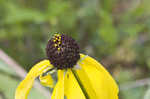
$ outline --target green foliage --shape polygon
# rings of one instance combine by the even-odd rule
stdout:
[[[150,87],[146,92],[144,98],[145,99],[149,99],[150,97]]]
[[[15,91],[15,90],[17,86],[20,82],[20,80],[18,80],[14,77],[17,76],[14,71],[7,66],[4,62],[0,61],[0,81],[1,79],[0,84],[0,99],[6,99],[4,98],[9,99],[14,99]],[[34,88],[32,89],[30,94],[33,94],[29,96],[29,99],[46,99],[46,97],[41,94],[43,93],[40,93],[40,91]]]
[[[145,92],[145,88],[133,88],[135,89],[126,90],[122,93],[123,99],[143,99],[143,96]]]

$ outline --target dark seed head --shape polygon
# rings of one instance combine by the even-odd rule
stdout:
[[[74,64],[75,66],[77,62],[80,58],[79,51],[79,47],[75,40],[72,38],[66,35],[62,34],[56,34],[52,37],[53,38],[49,40],[47,46],[46,51],[48,58],[50,61],[52,65],[58,69],[60,69],[73,68]]]

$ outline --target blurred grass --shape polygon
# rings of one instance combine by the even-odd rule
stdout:
[[[0,99],[14,99],[15,91],[17,86],[20,82],[21,81],[17,79],[17,76],[15,72],[7,66],[4,62],[0,61],[0,81],[1,79],[0,84]],[[42,95],[42,93],[38,92],[40,91],[34,88],[31,90],[30,96],[29,94],[29,99],[47,99],[46,97]]]
[[[62,32],[67,34],[71,36],[77,40],[80,46],[81,52],[82,52],[94,57],[104,65],[112,74],[116,79],[120,85],[127,82],[150,77],[150,11],[149,0],[84,0],[39,0],[37,3],[37,0],[0,0],[0,47],[18,62],[28,71],[34,63],[38,60],[42,58],[46,57],[45,52],[45,47],[48,40],[54,32]],[[144,97],[149,97],[147,93],[149,93],[147,85],[142,87],[120,92],[120,99],[144,99]]]

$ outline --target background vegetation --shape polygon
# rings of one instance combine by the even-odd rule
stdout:
[[[71,36],[78,41],[81,51],[82,52],[89,55],[94,57],[106,67],[116,80],[120,86],[120,99],[150,99],[150,91],[149,86],[150,82],[149,78],[150,74],[150,5],[150,0],[0,0],[0,48],[6,52],[10,56],[20,64],[28,71],[35,62],[42,58],[46,58],[45,51],[45,47],[49,39],[53,33],[58,32],[65,33]],[[0,88],[0,92],[3,93],[2,88]],[[0,72],[1,76],[4,73]],[[12,97],[7,99],[13,99]]]

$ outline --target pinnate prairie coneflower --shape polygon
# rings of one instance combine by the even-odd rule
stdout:
[[[64,99],[65,96],[68,99],[118,99],[118,94],[119,90],[117,85],[115,81],[112,77],[103,66],[94,59],[89,56],[80,53],[79,51],[79,47],[75,40],[72,38],[64,34],[59,34],[57,33],[49,40],[46,49],[47,56],[48,58],[41,61],[32,67],[31,69],[25,78],[19,85],[16,90],[15,97],[15,99],[27,99],[29,92],[33,85],[34,81],[37,77],[39,77],[41,84],[48,87],[53,88],[51,99]],[[51,75],[53,72],[57,72],[57,82],[55,85]]]

